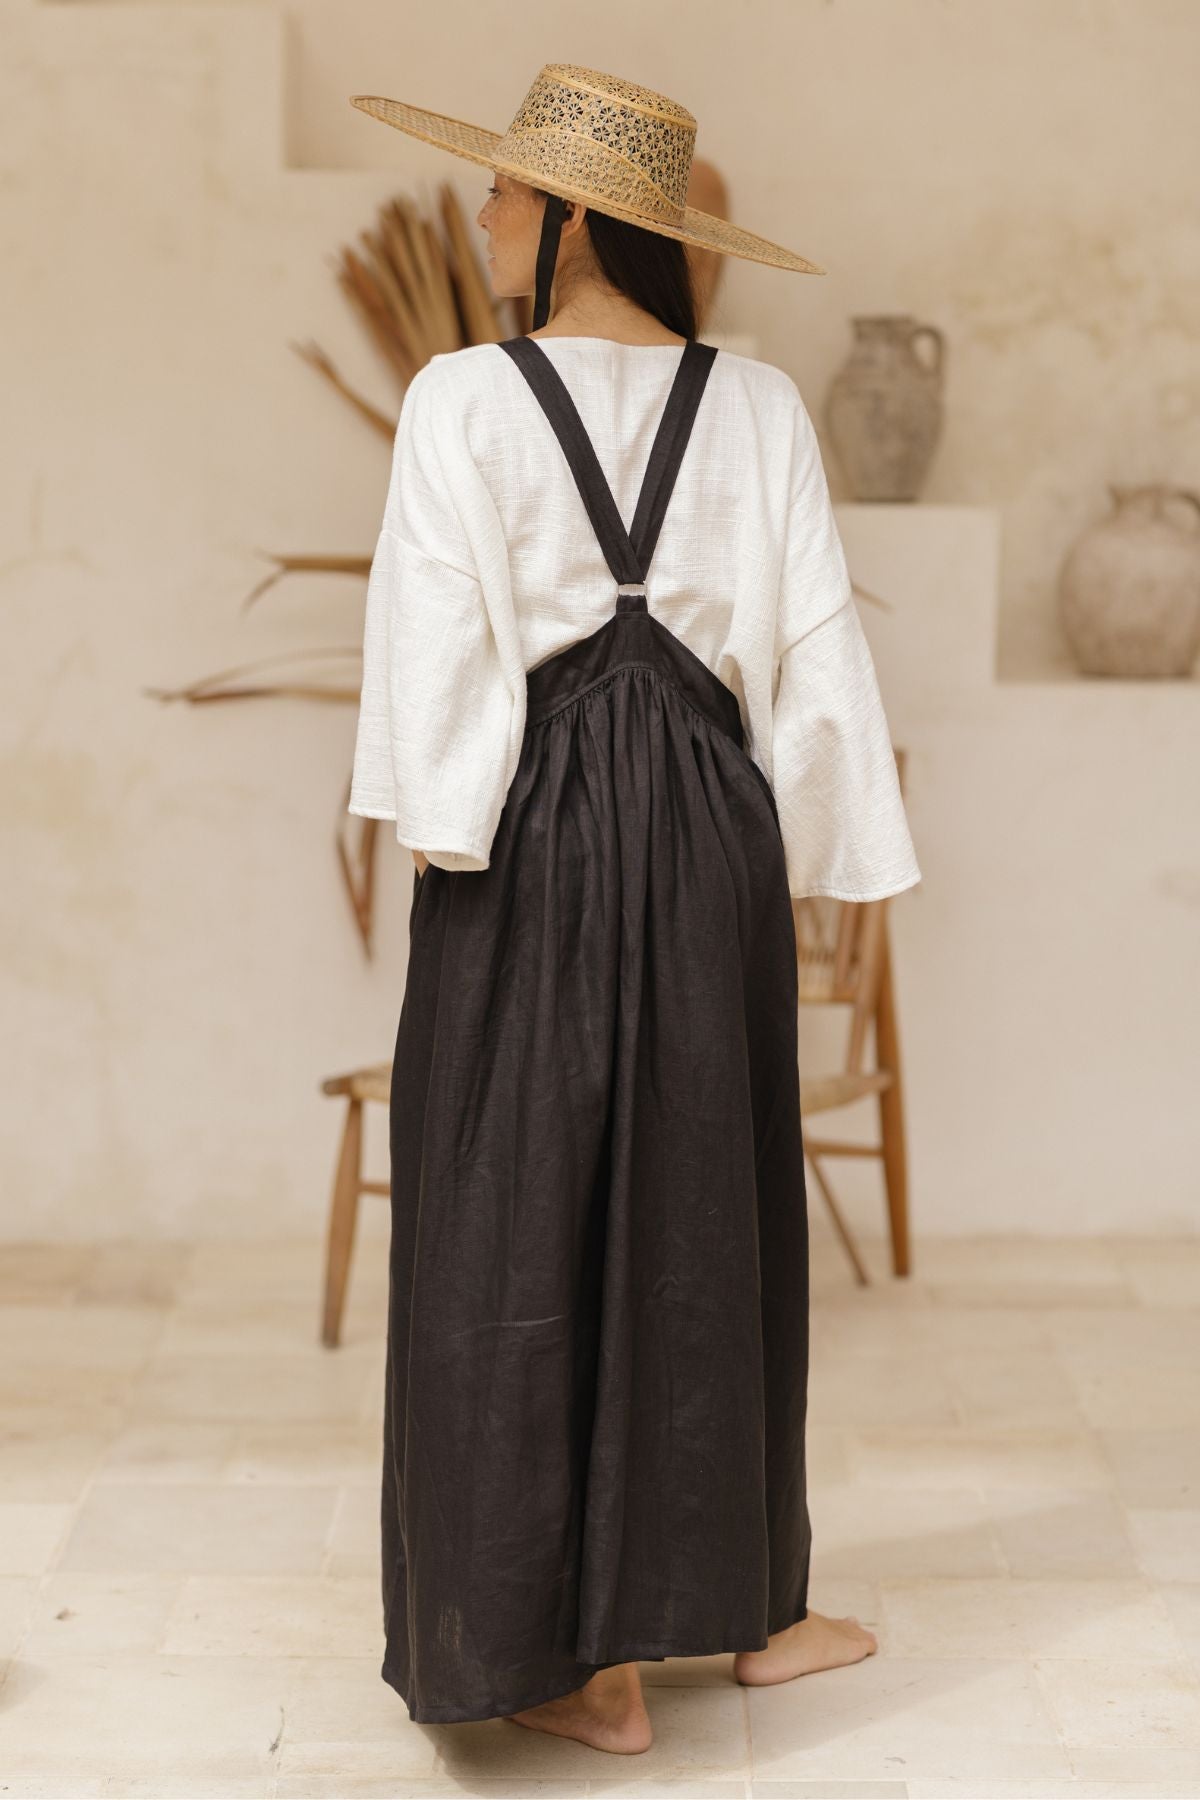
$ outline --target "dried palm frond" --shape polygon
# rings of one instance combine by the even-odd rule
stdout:
[[[449,246],[444,247],[433,222],[422,217],[409,199],[397,196],[380,207],[375,228],[359,232],[360,249],[343,248],[336,266],[340,285],[362,318],[373,340],[405,384],[436,354],[457,349],[469,343],[495,341],[499,334],[496,312],[452,186],[444,182],[439,193],[439,218]]]
[[[143,694],[161,701],[185,700],[194,704],[225,700],[288,697],[358,704],[361,682],[351,686],[312,682],[258,681],[250,685],[228,685],[254,671],[273,667],[282,663],[327,658],[361,658],[361,645],[286,652],[249,662],[204,677],[180,689],[143,688]]]
[[[291,342],[291,347],[333,385],[376,430],[390,442],[394,440],[397,421],[384,413],[350,387],[338,373],[330,358],[313,341],[303,344]]]
[[[359,313],[377,347],[406,386],[421,365],[414,357],[406,340],[398,335],[384,295],[374,273],[353,250],[344,247],[338,269],[339,284]]]
[[[247,611],[254,600],[289,573],[331,573],[369,576],[372,560],[371,556],[329,554],[321,553],[312,555],[296,554],[291,555],[261,551],[257,552],[276,563],[277,567],[253,588],[243,601],[242,610]]]
[[[852,579],[851,583],[852,591],[860,597],[888,611],[894,611],[893,603],[865,589]]]
[[[343,883],[360,938],[369,959],[373,953],[373,913],[376,845],[380,820],[348,814],[351,783],[347,780],[335,838],[335,850]]]
[[[461,327],[447,258],[442,242],[430,223],[419,216],[411,201],[397,196],[380,211],[380,226],[397,268],[411,270],[410,285],[420,297],[419,306],[431,355],[462,347]]]
[[[494,303],[485,277],[479,265],[456,194],[450,184],[443,184],[440,196],[441,218],[449,242],[452,260],[451,264],[463,322],[465,340],[469,343],[497,342],[501,334]]]

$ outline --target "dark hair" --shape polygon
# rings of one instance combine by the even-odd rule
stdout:
[[[668,329],[688,338],[696,338],[698,328],[696,298],[686,246],[678,239],[627,222],[589,207],[584,221],[600,271],[610,285],[660,321]],[[534,188],[535,193],[544,198],[544,190]]]

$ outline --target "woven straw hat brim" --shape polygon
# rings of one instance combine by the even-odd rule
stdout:
[[[504,135],[430,110],[380,96],[351,95],[352,105],[389,125],[475,163],[492,168],[567,199],[576,200],[616,218],[703,248],[798,272],[824,274],[827,270],[782,246],[709,213],[685,206],[678,226],[615,205],[606,198],[496,157],[495,151]]]

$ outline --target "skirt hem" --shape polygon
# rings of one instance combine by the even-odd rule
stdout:
[[[581,1664],[579,1672],[564,1684],[556,1684],[548,1691],[544,1689],[532,1698],[524,1698],[500,1711],[467,1710],[451,1705],[423,1707],[414,1711],[412,1704],[404,1690],[399,1672],[385,1659],[381,1668],[382,1678],[403,1698],[412,1723],[469,1723],[505,1716],[511,1712],[523,1711],[573,1692],[584,1685],[607,1664],[593,1665]]]
[[[398,1670],[385,1657],[381,1669],[382,1678],[404,1699],[412,1723],[462,1723],[477,1722],[527,1710],[578,1690],[603,1669],[629,1662],[664,1660],[668,1657],[689,1658],[766,1649],[769,1635],[788,1628],[786,1624],[774,1628],[765,1635],[762,1643],[753,1644],[724,1642],[693,1647],[646,1645],[629,1646],[618,1655],[597,1663],[580,1662],[578,1675],[574,1675],[564,1684],[556,1684],[529,1697],[524,1697],[496,1712],[469,1711],[449,1705],[422,1708],[415,1712],[404,1690]],[[806,1605],[790,1623],[796,1623],[806,1617],[808,1609]]]

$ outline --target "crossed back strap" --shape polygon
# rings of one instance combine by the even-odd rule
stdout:
[[[619,587],[643,585],[717,347],[687,338],[651,450],[631,529],[627,532],[577,408],[555,365],[535,338],[517,337],[499,343],[523,373],[558,437],[607,562]]]

